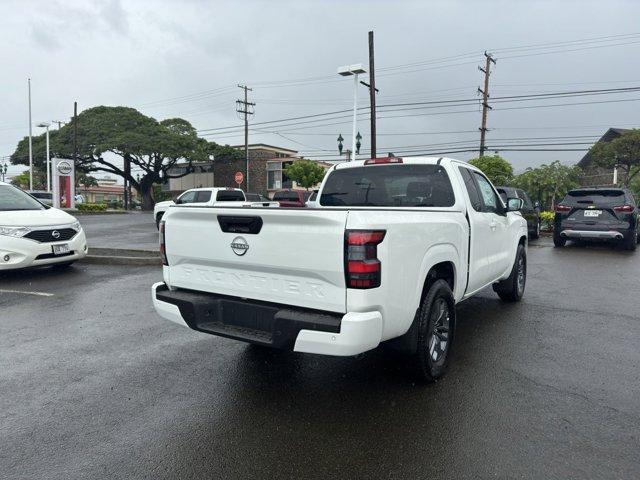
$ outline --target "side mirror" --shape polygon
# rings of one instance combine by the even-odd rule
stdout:
[[[518,211],[522,210],[523,206],[524,203],[522,199],[518,198],[508,198],[507,205],[507,211]]]

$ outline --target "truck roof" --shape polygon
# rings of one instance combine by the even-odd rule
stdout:
[[[391,157],[401,159],[401,164],[434,164],[438,163],[443,164],[454,162],[461,163],[467,163],[462,161],[457,160],[446,157],[427,156],[421,157],[416,156],[414,157]],[[333,168],[337,169],[352,168],[365,166],[367,161],[371,159],[366,159],[364,160],[357,160],[349,162],[345,162],[338,164]],[[378,160],[380,160],[387,157],[379,157]],[[469,165],[471,168],[475,168],[473,166]],[[392,165],[396,163],[388,163]]]

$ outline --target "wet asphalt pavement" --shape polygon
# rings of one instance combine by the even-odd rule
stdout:
[[[640,302],[638,285],[640,254],[601,247],[529,248],[529,277],[524,302],[513,305],[502,304],[490,290],[460,305],[454,358],[447,376],[435,385],[415,385],[402,369],[402,358],[381,348],[354,358],[335,358],[289,353],[266,353],[241,343],[197,333],[158,318],[151,309],[149,286],[161,277],[158,268],[82,265],[63,272],[44,270],[0,275],[0,478],[462,478],[625,479],[640,478]]]
[[[95,247],[121,249],[158,250],[158,231],[151,212],[131,212],[124,214],[108,214],[78,215],[77,217],[84,229],[87,237],[89,248]]]

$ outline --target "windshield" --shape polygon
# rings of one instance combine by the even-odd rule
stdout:
[[[424,165],[398,164],[400,165],[368,166],[335,170],[328,178],[321,194],[320,204],[324,206],[378,206],[401,207],[452,207],[455,201],[451,184],[445,169],[439,165]]]
[[[220,202],[229,201],[245,201],[245,198],[243,192],[238,190],[222,190],[217,192],[216,201],[222,201]]]
[[[625,203],[625,195],[624,191],[617,189],[604,189],[600,190],[578,190],[570,191],[565,198],[563,203],[571,206],[590,205],[617,205]]]
[[[0,185],[0,211],[32,210],[45,210],[44,206],[32,197],[24,192],[10,185]]]

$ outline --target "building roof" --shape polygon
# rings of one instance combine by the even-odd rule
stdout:
[[[614,128],[613,127],[608,129],[600,139],[595,143],[604,142],[610,142],[616,139],[625,133],[630,131],[630,129]],[[587,152],[580,161],[576,164],[583,169],[590,166],[593,160],[590,152]]]
[[[248,147],[249,150],[263,149],[265,150],[278,151],[278,152],[282,151],[290,153],[298,153],[298,151],[282,147],[274,146],[262,143],[257,143],[255,144],[249,144]],[[240,145],[232,145],[232,148],[240,149],[244,149],[244,144]]]

